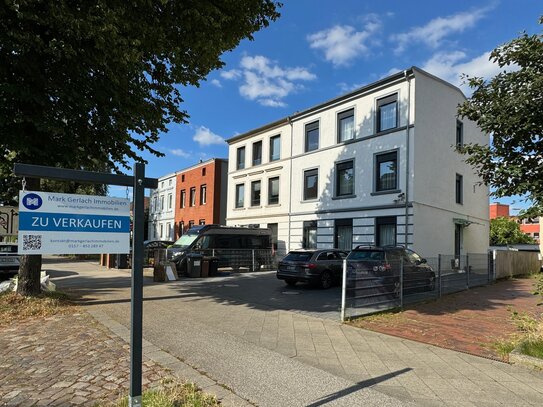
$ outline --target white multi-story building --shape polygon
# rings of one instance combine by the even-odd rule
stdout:
[[[151,191],[150,200],[149,219],[148,236],[148,240],[175,240],[174,230],[175,218],[176,186],[176,174],[174,173],[158,178],[158,188]]]
[[[488,138],[471,121],[457,119],[457,106],[466,99],[458,88],[417,68],[413,67],[344,95],[246,133],[229,139],[229,160],[227,225],[258,225],[272,228],[281,252],[304,247],[330,248],[335,247],[349,249],[360,244],[403,244],[428,257],[443,254],[483,253],[488,249],[489,229],[488,189],[454,149],[455,144],[472,143],[488,144]]]

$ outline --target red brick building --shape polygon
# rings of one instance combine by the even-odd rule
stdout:
[[[489,207],[490,211],[490,219],[494,219],[498,217],[504,217],[508,218],[509,216],[509,205],[505,204],[496,203],[492,203]]]
[[[176,189],[175,226],[174,231],[176,239],[187,231],[192,225],[213,224],[225,224],[227,196],[227,182],[228,160],[224,159],[213,158],[183,170],[176,172]]]
[[[510,216],[509,211],[509,205],[505,204],[496,203],[492,203],[489,207],[490,211],[490,219],[494,219],[498,217],[503,217],[510,218],[516,221],[519,225],[522,232],[528,235],[534,239],[537,243],[541,243],[541,229],[542,227],[541,222],[542,218],[524,219],[520,219],[516,216]]]

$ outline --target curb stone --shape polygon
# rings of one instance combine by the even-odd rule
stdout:
[[[518,365],[534,369],[543,369],[543,359],[526,355],[520,352],[520,346],[519,346],[509,353],[509,362],[515,365]]]
[[[162,350],[147,340],[143,339],[142,344],[142,352],[145,357],[151,360],[164,368],[169,370],[180,379],[192,382],[204,392],[214,396],[220,401],[222,406],[229,407],[244,407],[253,406],[255,405],[239,396],[224,386],[195,369],[181,360]],[[112,319],[104,313],[98,310],[87,310],[88,313],[98,322],[109,329],[113,333],[129,344],[130,342],[130,332],[128,328]]]

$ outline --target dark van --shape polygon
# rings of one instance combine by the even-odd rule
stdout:
[[[201,226],[195,226],[190,229],[168,248],[168,258],[175,263],[178,271],[186,272],[187,254],[192,253],[202,254],[204,256],[218,259],[218,267],[230,267],[235,270],[246,269],[257,271],[263,268],[271,268],[273,261],[272,234],[270,229],[264,228],[232,227],[217,225],[205,225]]]

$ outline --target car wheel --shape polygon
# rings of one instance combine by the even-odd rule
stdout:
[[[321,288],[326,289],[330,288],[331,287],[333,282],[331,273],[327,270],[326,270],[324,271],[323,271],[320,277],[320,284]]]
[[[285,283],[288,285],[292,287],[296,285],[297,281],[298,280],[292,279],[287,279],[286,278]]]

